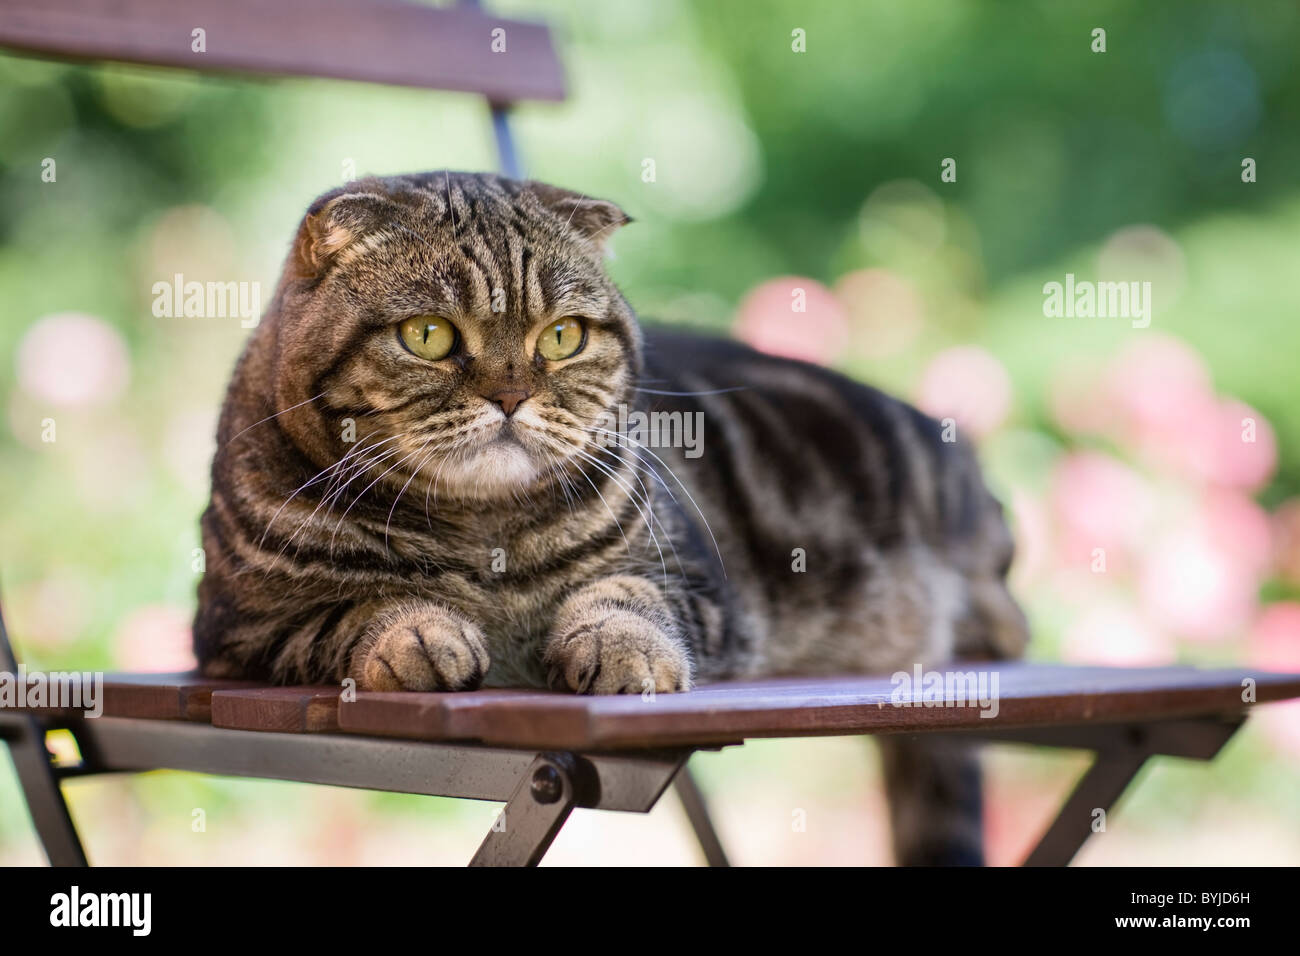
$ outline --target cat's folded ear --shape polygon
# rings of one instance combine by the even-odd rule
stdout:
[[[300,278],[315,279],[324,275],[346,249],[362,237],[379,229],[384,221],[393,215],[394,204],[388,197],[371,192],[336,190],[317,199],[308,210],[295,239],[292,260],[296,273]]]
[[[535,181],[529,181],[528,189],[544,206],[564,219],[568,227],[603,251],[607,239],[618,228],[633,221],[620,207],[613,203]]]

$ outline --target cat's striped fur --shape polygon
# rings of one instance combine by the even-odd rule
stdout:
[[[292,682],[356,681],[365,689],[458,689],[486,685],[545,685],[597,693],[687,690],[694,682],[762,675],[891,671],[967,655],[1016,657],[1026,640],[1023,619],[1004,587],[1011,537],[966,445],[942,441],[938,424],[898,401],[821,368],[759,354],[735,343],[642,329],[603,268],[603,239],[627,219],[617,206],[547,186],[490,176],[443,172],[354,182],[317,199],[300,228],[275,297],[236,368],[219,429],[211,502],[202,523],[207,562],[194,633],[204,672]],[[701,452],[616,442],[604,429],[620,409],[701,415]],[[970,798],[966,759],[929,759],[913,748],[892,786],[925,783],[905,805]],[[404,349],[395,330],[403,318],[440,315],[460,328],[462,352],[432,363]],[[540,329],[563,315],[585,320],[586,342],[574,357],[549,362],[533,350]],[[961,838],[940,828],[929,844],[900,833],[899,851],[907,860],[938,860]]]

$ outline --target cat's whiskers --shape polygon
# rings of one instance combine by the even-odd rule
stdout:
[[[684,575],[683,566],[671,532],[653,509],[651,494],[650,490],[641,479],[636,466],[637,462],[629,461],[612,449],[604,448],[599,445],[593,445],[597,452],[611,455],[614,460],[627,467],[629,473],[636,482],[641,490],[642,499],[647,502],[647,507],[654,521],[658,523],[664,537],[668,542],[678,569]]]
[[[545,429],[526,426],[525,430],[551,461],[544,470],[553,493],[561,492],[572,515],[577,494],[567,463],[589,484],[617,526],[630,555],[630,539],[617,513],[587,468],[593,469],[628,496],[647,532],[646,548],[654,545],[666,579],[667,569],[660,534],[667,539],[679,570],[683,566],[671,535],[656,511],[652,494],[638,472],[647,471],[677,503],[673,489],[656,470],[637,453],[625,456],[603,442],[593,440],[587,435],[618,435],[605,428],[582,428],[580,420],[565,409],[551,405],[552,420],[547,420]],[[293,492],[273,515],[262,537],[262,542],[289,503],[306,488],[326,480],[326,492],[279,550],[278,559],[324,508],[326,520],[354,482],[388,463],[386,468],[351,499],[330,535],[330,553],[332,558],[339,533],[356,504],[388,476],[414,459],[418,461],[392,500],[384,526],[385,551],[390,547],[392,521],[402,496],[437,456],[439,460],[431,481],[426,485],[425,506],[426,521],[432,533],[431,501],[435,511],[443,469],[454,463],[461,464],[478,445],[477,437],[484,429],[476,418],[443,435],[429,435],[413,449],[384,447],[410,435],[401,433],[370,443],[367,436],[338,461],[318,473]],[[713,538],[712,528],[685,486],[667,463],[632,439],[622,436],[639,450],[645,450],[663,466],[687,495]],[[516,507],[533,508],[532,486],[509,490]],[[481,470],[475,475],[474,497],[479,499],[485,474]],[[596,456],[592,451],[612,459],[612,463]]]
[[[431,535],[434,534],[434,530],[431,516],[429,512],[430,498],[430,493],[432,490],[434,507],[436,508],[437,498],[436,489],[443,468],[447,463],[449,456],[443,456],[439,462],[434,474],[433,480],[426,485],[425,504],[424,508],[427,524]]]
[[[673,391],[652,389],[636,386],[633,390],[656,395],[666,396],[689,397],[718,395],[747,390],[750,386],[735,386],[709,390],[691,391]]]
[[[334,507],[342,497],[353,482],[369,473],[374,468],[401,453],[402,448],[396,447],[354,462],[347,470],[348,474],[345,480],[323,498],[318,506],[327,505],[326,518],[330,516]]]
[[[432,487],[434,506],[436,510],[437,504],[438,484],[441,477],[443,467],[452,462],[458,464],[464,459],[464,448],[458,445],[452,449],[452,454],[444,456],[438,468],[435,472],[434,481]],[[426,490],[426,517],[428,517],[428,493]]]
[[[602,468],[607,475],[625,489],[634,503],[643,502],[654,520],[658,522],[658,517],[654,514],[648,490],[635,472],[629,466],[629,473],[640,487],[640,494],[630,487],[614,469],[607,463],[599,460],[586,451],[584,446],[588,445],[599,450],[599,446],[588,442],[584,439],[580,445],[578,442],[565,440],[565,436],[557,434],[558,443],[571,452],[578,455]],[[647,523],[647,528],[653,538],[654,532],[653,527]],[[629,465],[619,457],[619,464]],[[664,526],[659,522],[661,528]]]
[[[598,452],[611,455],[615,460],[627,466],[641,489],[643,497],[649,502],[650,492],[638,474],[638,466],[642,471],[649,468],[637,459],[631,462],[618,453],[615,449],[609,448],[600,443],[593,443],[591,447],[595,448]],[[652,510],[652,514],[662,530],[673,554],[675,562],[684,578],[684,569],[672,535],[661,519]],[[681,508],[670,488],[665,485],[665,489],[676,507]]]
[[[258,542],[259,549],[264,545],[266,537],[269,533],[274,523],[287,506],[302,492],[309,487],[327,476],[331,476],[329,483],[333,482],[334,473],[348,462],[349,458],[358,453],[362,446],[352,449],[340,459],[323,469],[296,489],[280,506],[267,524]],[[391,438],[377,444],[381,445],[391,440]]]
[[[552,461],[548,470],[558,478],[560,487],[565,496],[565,499],[571,516],[574,515],[574,498],[576,494],[576,490],[573,486],[569,476],[565,473],[559,461]]]
[[[439,451],[436,446],[432,451],[428,452],[412,470],[410,475],[397,494],[389,511],[385,525],[384,539],[386,553],[388,549],[389,531],[393,515],[399,501],[406,490],[427,462]],[[422,453],[434,439],[437,435],[430,435],[419,449]]]
[[[341,467],[334,474],[325,490],[325,495],[330,496],[339,488],[340,484],[349,473],[359,470],[364,471],[366,456],[392,441],[405,437],[399,433],[369,445],[364,445],[365,437],[358,443],[358,447],[348,452],[338,463]]]
[[[666,562],[653,525],[657,522],[667,537],[676,557],[675,547],[662,522],[655,513],[647,490],[632,471],[632,476],[641,484],[642,494],[638,493],[613,467],[589,454],[577,442],[567,440],[554,426],[551,431],[541,431],[535,428],[528,429],[551,450],[568,451],[570,459],[574,454],[588,462],[622,489],[633,504],[649,534],[648,548],[650,543],[656,547],[666,580]],[[578,466],[583,475],[600,495],[599,490],[582,469]],[[606,508],[614,515],[605,501]]]
[[[356,478],[365,473],[378,462],[386,459],[397,452],[395,450],[372,456],[367,460],[365,456],[387,442],[403,436],[396,435],[370,446],[353,450],[332,467],[338,468],[356,453],[358,461],[350,462],[345,470],[351,469],[355,472],[334,492],[327,491],[310,514],[297,526],[276,555],[278,560],[327,503],[326,517],[327,519],[337,499]]]
[[[404,463],[422,452],[424,445],[401,458],[373,480],[351,501],[336,525],[331,536],[329,553],[332,560],[336,537],[351,510],[365,495],[369,490]]]
[[[587,474],[580,464],[574,462],[574,466],[578,472],[588,483],[601,501],[606,510],[614,521],[624,541],[627,552],[631,556],[631,551],[630,542],[626,534],[618,517],[610,507],[604,496],[596,485]]]
[[[559,488],[564,497],[571,516],[574,514],[573,509],[573,504],[567,487],[563,482],[563,475],[558,466],[558,464],[553,461],[546,466],[546,474],[553,488]]]
[[[248,426],[230,438],[222,448],[226,448],[245,433],[258,426],[289,412],[319,400],[327,395],[328,389],[319,394],[275,413]]]
[[[646,452],[664,467],[681,488],[703,522],[717,553],[718,560],[724,579],[727,577],[724,562],[720,548],[708,520],[686,486],[676,474],[674,470],[659,456],[647,447],[629,436],[605,428],[596,428],[588,431],[611,436],[617,440],[626,441],[638,450]],[[653,467],[649,471],[667,488],[666,484]]]
[[[663,552],[654,529],[654,523],[658,522],[663,529],[662,523],[654,513],[651,502],[638,496],[633,488],[618,475],[612,467],[584,451],[574,446],[574,452],[589,462],[625,490],[646,527],[651,541],[657,549],[665,580],[667,576],[666,564]],[[643,511],[640,504],[641,499],[645,501],[645,511]],[[664,533],[667,537],[667,528]]]

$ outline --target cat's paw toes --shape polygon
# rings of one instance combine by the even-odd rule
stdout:
[[[546,657],[551,685],[580,693],[601,694],[639,694],[649,692],[664,693],[689,690],[691,683],[691,669],[689,657],[681,644],[656,623],[635,612],[626,610],[605,610],[589,622],[576,622],[549,642]]]
[[[353,668],[360,690],[450,691],[473,689],[481,685],[489,667],[489,656],[481,633],[477,627],[438,610],[399,614],[382,624],[373,637],[363,643],[357,652],[358,658]]]

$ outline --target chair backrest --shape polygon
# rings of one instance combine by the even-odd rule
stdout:
[[[482,94],[492,108],[503,173],[519,175],[504,109],[521,100],[563,100],[566,91],[562,68],[547,26],[489,16],[473,2],[438,8],[394,0],[45,0],[0,0],[0,45],[22,52],[68,59],[110,60],[197,70],[324,77]]]

